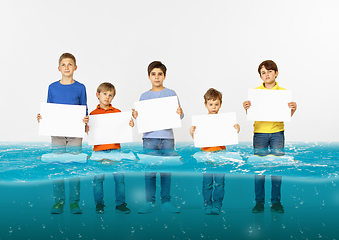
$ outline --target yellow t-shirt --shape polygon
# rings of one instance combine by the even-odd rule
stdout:
[[[271,122],[259,121],[255,121],[254,124],[254,133],[274,133],[282,131],[284,131],[284,122]],[[254,89],[276,90],[287,90],[284,88],[279,87],[277,81],[276,84],[272,89],[269,89],[265,88],[264,83],[260,86]]]

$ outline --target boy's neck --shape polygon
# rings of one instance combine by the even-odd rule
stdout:
[[[269,84],[264,83],[264,87],[268,89],[272,89],[276,84],[275,80],[273,83]]]
[[[101,108],[105,110],[106,110],[111,106],[109,105],[105,105],[100,103],[99,105],[100,107]]]
[[[69,85],[74,83],[76,81],[73,79],[73,75],[72,77],[65,77],[63,76],[60,81],[61,84],[65,85]]]
[[[160,91],[164,89],[166,88],[164,86],[160,86],[158,87],[152,86],[152,87],[151,91],[158,92],[156,91]]]

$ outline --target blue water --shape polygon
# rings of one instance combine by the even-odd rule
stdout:
[[[339,213],[339,186],[338,173],[339,143],[322,142],[302,143],[286,143],[286,155],[293,156],[295,162],[279,165],[255,164],[232,162],[216,165],[197,162],[193,156],[199,149],[193,147],[192,143],[176,143],[176,151],[181,157],[182,165],[169,167],[158,165],[149,166],[140,164],[136,161],[109,162],[105,163],[90,161],[84,164],[76,163],[43,163],[40,159],[43,154],[51,152],[49,143],[0,143],[0,187],[1,191],[0,206],[0,240],[9,239],[339,239],[339,234],[337,217]],[[141,215],[136,212],[145,202],[145,190],[144,171],[172,171],[171,202],[181,208],[181,214],[168,214],[160,212],[160,178],[157,179],[157,200],[155,213]],[[81,176],[81,190],[80,205],[83,210],[83,215],[71,215],[66,201],[64,213],[59,215],[51,215],[50,210],[53,204],[52,179],[69,178]],[[254,174],[276,175],[283,176],[282,191],[282,203],[285,209],[285,214],[270,213],[270,177],[266,176],[266,196],[265,213],[253,214],[251,210],[255,204],[254,199]],[[202,172],[226,172],[225,195],[221,214],[217,216],[204,215],[202,191]],[[117,171],[125,172],[126,192],[126,201],[132,212],[128,216],[115,213],[114,181],[112,173]],[[106,179],[104,183],[105,203],[107,207],[103,215],[95,214],[92,185],[93,176],[98,173],[106,173]],[[229,152],[241,153],[244,158],[252,156],[251,143],[242,143],[228,148]],[[141,143],[122,144],[125,152],[143,153]],[[91,146],[83,145],[83,152],[91,156]],[[68,196],[68,185],[66,180],[66,200]]]

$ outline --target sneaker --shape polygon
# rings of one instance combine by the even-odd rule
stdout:
[[[220,208],[222,207],[218,206],[214,206],[211,210],[211,214],[215,215],[219,215],[220,213]]]
[[[151,202],[146,202],[144,206],[138,210],[139,215],[140,214],[144,214],[151,213],[155,211],[155,204]]]
[[[82,214],[82,211],[79,206],[78,203],[75,202],[75,203],[70,204],[70,210],[72,214]]]
[[[213,214],[212,211],[212,206],[210,205],[206,206],[205,205],[205,209],[204,214],[207,215],[212,215]]]
[[[54,204],[51,210],[51,214],[58,214],[63,213],[63,206],[64,208],[63,203],[62,201],[58,201],[58,202]]]
[[[256,205],[255,206],[252,210],[252,213],[260,213],[264,212],[264,203],[260,201],[257,201]]]
[[[180,213],[180,209],[179,208],[174,206],[171,202],[166,202],[162,204],[161,209],[162,212],[173,213]]]
[[[96,213],[99,214],[103,214],[104,212],[104,207],[106,207],[102,202],[98,202],[96,206]]]
[[[114,211],[117,213],[128,214],[132,211],[130,209],[126,207],[127,205],[126,203],[122,203],[124,204],[120,204],[119,206],[116,206],[116,210]]]
[[[284,213],[284,209],[280,202],[276,202],[278,203],[273,203],[271,207],[271,212],[280,213]]]

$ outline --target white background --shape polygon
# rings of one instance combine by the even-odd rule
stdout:
[[[275,1],[269,0],[210,1],[188,0],[161,1],[139,0],[105,1],[65,0],[51,1],[40,0],[0,1],[1,42],[0,47],[0,91],[1,113],[0,141],[49,141],[48,137],[38,136],[38,125],[35,118],[39,110],[40,102],[46,102],[48,85],[61,77],[57,69],[59,56],[65,51],[76,55],[78,68],[73,77],[85,85],[87,89],[89,111],[93,110],[98,102],[95,96],[97,86],[104,81],[112,82],[117,87],[117,94],[112,105],[124,111],[131,109],[142,93],[151,87],[146,70],[149,63],[154,60],[160,60],[169,68],[164,85],[175,90],[179,97],[185,113],[182,129],[175,129],[176,141],[191,141],[189,130],[191,123],[191,116],[207,113],[203,104],[203,95],[211,86],[223,92],[223,104],[221,112],[236,112],[241,129],[238,141],[252,141],[253,122],[247,121],[242,105],[247,96],[247,89],[259,86],[262,82],[258,75],[257,67],[263,60],[272,59],[277,63],[280,72],[277,81],[279,85],[293,91],[293,98],[299,105],[291,123],[286,123],[286,141],[338,141],[338,107],[339,29],[338,1],[290,0]],[[134,128],[134,139],[138,141],[142,138]]]

